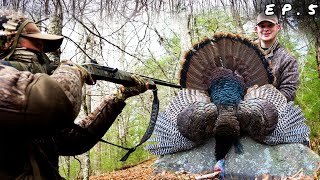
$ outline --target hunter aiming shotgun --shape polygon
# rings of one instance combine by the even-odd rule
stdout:
[[[153,98],[151,114],[150,120],[149,124],[145,133],[141,139],[139,144],[132,148],[128,148],[111,143],[99,138],[99,141],[106,143],[128,150],[127,154],[119,161],[125,161],[131,153],[135,151],[138,146],[139,146],[149,139],[154,129],[157,119],[159,108],[159,100],[157,96],[157,84],[170,87],[177,88],[181,89],[181,86],[173,83],[145,76],[139,75],[139,76],[143,77],[145,81],[148,85],[148,89],[152,90],[154,98]],[[94,81],[99,80],[107,81],[119,84],[126,86],[135,86],[134,81],[131,76],[135,74],[124,71],[118,70],[117,68],[113,68],[99,65],[95,60],[91,60],[91,63],[80,64],[84,68],[90,73]],[[0,60],[0,64],[10,66],[20,70],[29,71],[29,69],[23,69],[19,68],[21,62]],[[48,63],[41,64],[47,71],[49,75],[57,68],[59,63],[53,62]],[[85,133],[94,137],[96,136],[88,131],[85,132]],[[78,129],[83,132],[86,130],[76,127]]]
[[[85,68],[91,75],[94,80],[101,80],[111,82],[118,84],[121,84],[125,86],[134,86],[133,82],[134,82],[131,76],[134,75],[138,75],[144,78],[145,80],[149,85],[149,89],[154,89],[156,88],[156,84],[165,86],[170,87],[182,89],[180,85],[165,81],[145,76],[128,72],[120,70],[117,68],[113,68],[97,64],[95,60],[91,60],[93,61],[90,63],[85,63],[80,65]],[[15,64],[20,64],[13,61],[10,61],[0,60],[0,64],[1,64],[14,67],[18,69],[20,68]],[[48,72],[48,74],[51,74],[58,66],[58,65],[54,63],[55,64],[46,64],[42,65],[45,66]]]

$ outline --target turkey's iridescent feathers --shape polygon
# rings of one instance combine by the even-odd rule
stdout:
[[[245,89],[245,85],[242,78],[240,78],[236,75],[230,69],[226,69],[219,67],[212,71],[214,73],[210,79],[210,85],[208,91],[211,98],[211,101],[215,104],[219,106],[234,106],[238,104],[243,98]]]
[[[215,122],[214,127],[216,142],[216,156],[217,160],[223,158],[227,153],[230,148],[238,139],[240,135],[240,126],[236,116],[235,116],[238,104],[243,100],[244,94],[247,88],[255,84],[262,85],[273,82],[274,78],[271,68],[258,47],[245,38],[236,35],[220,33],[214,35],[211,39],[207,38],[197,44],[190,50],[186,52],[180,71],[180,85],[185,88],[203,90],[208,92],[212,103],[218,107],[219,113]],[[198,121],[204,121],[203,116],[199,117]],[[199,132],[199,137],[193,139],[198,139],[202,138]],[[187,122],[190,118],[185,118]],[[194,129],[198,129],[196,126]]]
[[[254,139],[260,142],[264,142],[266,136],[271,134],[274,130],[278,121],[278,112],[276,108],[273,104],[266,100],[262,99],[256,99],[252,100],[249,100],[241,102],[238,107],[238,119],[240,123],[241,130],[246,133]]]
[[[214,132],[215,122],[218,116],[218,111],[216,106],[212,103],[194,102],[187,107],[182,111],[179,114],[177,118],[177,125],[180,132],[183,136],[190,140],[199,144],[203,143],[206,140],[214,135]],[[195,132],[194,129],[198,129]]]

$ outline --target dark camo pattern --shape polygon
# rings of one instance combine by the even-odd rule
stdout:
[[[26,103],[27,99],[26,93],[28,85],[35,79],[35,75],[27,71],[19,71],[14,68],[6,66],[0,64],[0,80],[1,78],[0,85],[0,95],[1,93],[0,100],[0,108],[3,108],[20,111]]]
[[[11,109],[19,112],[24,109],[27,105],[28,89],[29,85],[35,82],[41,75],[40,73],[34,74],[28,71],[19,71],[12,67],[7,66],[0,64],[0,95],[0,108]],[[80,76],[82,75],[76,66],[71,66],[63,64],[51,75],[51,79],[55,80],[64,92],[70,101],[74,108],[73,109],[74,114],[78,114],[80,110],[82,93],[82,87],[84,79]],[[48,97],[48,99],[52,99],[55,97]]]
[[[62,63],[54,72],[51,76],[51,78],[55,80],[59,85],[65,93],[73,106],[73,111],[76,115],[79,113],[81,105],[82,91],[82,86],[84,83],[85,79],[81,77],[81,74],[77,66],[71,66],[67,64]]]
[[[49,64],[50,61],[47,56],[43,53],[32,52],[32,51],[24,49],[17,49],[10,58],[10,59],[11,60],[6,62],[10,64],[6,64],[10,66],[11,66],[21,71],[29,71],[33,73],[45,73],[49,74],[48,70],[47,72],[46,64]]]

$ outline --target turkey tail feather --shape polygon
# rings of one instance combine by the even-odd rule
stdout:
[[[193,48],[186,52],[184,59],[181,64],[182,67],[179,74],[180,78],[180,85],[185,88],[197,89],[202,90],[207,90],[209,87],[211,82],[207,78],[215,74],[214,69],[219,68],[229,69],[244,79],[245,84],[249,87],[255,84],[261,85],[265,84],[272,83],[274,79],[272,69],[267,61],[258,47],[247,39],[240,36],[229,33],[217,33],[210,39],[206,38],[197,44],[194,45]]]

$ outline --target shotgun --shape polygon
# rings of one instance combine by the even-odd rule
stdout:
[[[122,71],[116,68],[111,68],[106,66],[102,66],[98,64],[94,63],[86,63],[80,65],[85,68],[91,75],[94,80],[102,80],[111,82],[124,85],[125,86],[135,86],[134,82],[132,78],[133,73],[125,72],[127,71]],[[175,88],[179,88],[182,89],[180,85],[165,81],[145,76],[137,74],[138,75],[145,79],[145,80],[149,85],[149,89],[154,89],[156,88],[156,84]]]

